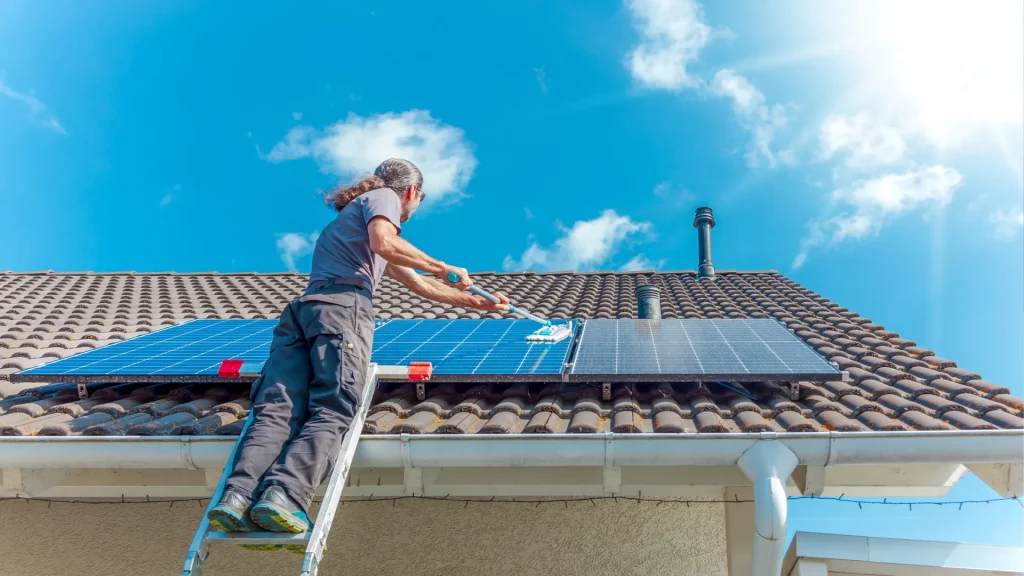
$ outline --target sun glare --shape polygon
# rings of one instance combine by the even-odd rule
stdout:
[[[909,116],[915,127],[940,144],[947,144],[975,127],[1024,123],[1024,2],[1017,0],[929,1],[890,0],[882,2],[846,3],[847,9],[830,14],[834,32],[851,39],[857,48],[850,53],[865,76],[872,98],[883,100],[892,115]]]

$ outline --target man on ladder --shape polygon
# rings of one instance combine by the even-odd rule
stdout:
[[[327,199],[339,214],[319,235],[312,257],[312,268],[306,292],[286,307],[274,332],[270,356],[252,387],[252,418],[238,443],[219,501],[206,514],[211,526],[225,532],[261,531],[301,533],[310,530],[308,511],[314,490],[330,475],[342,446],[342,439],[360,408],[374,331],[374,315],[371,298],[384,272],[423,298],[488,311],[507,311],[509,300],[500,294],[498,304],[465,291],[472,283],[466,270],[434,259],[399,237],[402,226],[423,201],[422,174],[414,164],[404,159],[385,160],[372,175],[355,184],[334,190]],[[447,284],[420,276],[416,269],[431,273]],[[447,280],[453,271],[460,281]]]

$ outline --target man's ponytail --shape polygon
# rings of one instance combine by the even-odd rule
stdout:
[[[336,188],[329,193],[326,198],[327,203],[339,212],[354,199],[363,194],[372,190],[382,188],[390,188],[400,195],[411,186],[415,185],[422,190],[423,180],[421,172],[412,162],[402,159],[387,159],[378,166],[373,174],[352,185]]]

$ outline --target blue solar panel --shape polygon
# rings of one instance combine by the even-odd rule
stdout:
[[[569,372],[569,381],[623,380],[642,381],[793,381],[797,380],[822,381],[841,378],[841,371],[808,346],[777,321],[770,319],[665,319],[661,320],[587,320],[581,331],[578,348]]]
[[[264,362],[268,356],[273,332],[278,320],[195,320],[46,364],[20,372],[19,376],[37,377],[42,376],[107,377],[110,381],[132,379],[138,376],[145,376],[149,379],[186,380],[188,376],[215,376],[224,359],[238,359],[255,363]]]
[[[383,365],[405,365],[413,361],[432,362],[434,378],[450,380],[560,380],[573,338],[550,344],[528,342],[525,337],[538,329],[538,324],[528,320],[392,320],[376,330],[372,355],[373,361]]]
[[[524,338],[539,327],[536,323],[524,320],[392,320],[376,322],[372,361],[382,365],[405,365],[414,361],[433,363],[435,378],[453,380],[534,380],[559,379],[571,344],[571,338],[553,344],[529,343]],[[216,376],[223,359],[239,359],[256,365],[267,360],[276,320],[195,320],[29,369],[16,374],[18,380],[52,381],[59,378],[100,381],[207,381]]]

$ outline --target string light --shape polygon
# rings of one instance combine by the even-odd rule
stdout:
[[[604,496],[546,499],[499,499],[492,497],[488,500],[442,496],[415,496],[378,497],[371,494],[370,497],[342,500],[341,505],[349,505],[372,502],[376,503],[391,502],[394,507],[398,501],[409,500],[442,501],[464,504],[464,509],[471,505],[531,504],[537,507],[546,504],[563,504],[567,508],[570,503],[589,503],[596,507],[596,501],[612,501],[616,504],[623,499],[637,504],[648,503],[675,505],[726,504],[745,504],[754,503],[754,499],[740,499],[734,495],[732,499],[664,499],[645,497],[639,495],[635,498],[616,496]],[[988,504],[1012,501],[1024,508],[1024,504],[1019,496],[974,500],[946,501],[889,501],[886,497],[881,501],[846,498],[844,494],[836,497],[808,496],[796,496],[788,497],[789,502],[810,501],[824,501],[855,505],[862,510],[864,506],[906,506],[909,511],[913,511],[913,506],[957,506],[958,511],[963,509],[964,505]],[[51,504],[117,505],[168,504],[172,508],[175,504],[196,503],[200,508],[205,508],[203,502],[210,499],[196,498],[150,500],[148,496],[143,500],[128,500],[123,495],[121,501],[83,500],[22,497],[10,497],[0,498],[0,502],[11,501],[22,501],[28,503],[47,503],[48,508]]]

